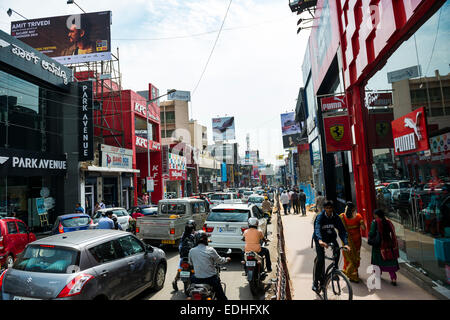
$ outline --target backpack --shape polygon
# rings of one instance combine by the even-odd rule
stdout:
[[[291,197],[292,202],[293,201],[297,201],[299,197],[298,193],[294,192]]]
[[[306,194],[302,192],[302,193],[299,194],[299,198],[301,202],[306,202]]]
[[[192,249],[194,246],[195,245],[193,237],[187,236],[181,242],[179,250],[180,256],[181,258],[186,257],[188,257],[190,249]]]

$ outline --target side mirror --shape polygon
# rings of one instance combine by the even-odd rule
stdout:
[[[154,249],[151,245],[147,244],[146,247],[146,252],[151,253],[155,250]]]
[[[228,255],[230,255],[232,253],[232,249],[230,248],[229,248],[226,253]]]

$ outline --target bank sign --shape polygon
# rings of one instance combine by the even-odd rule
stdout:
[[[113,168],[132,169],[133,150],[129,149],[120,148],[106,145],[101,144],[101,157],[102,161],[101,163],[102,167]]]
[[[0,148],[0,176],[33,176],[56,175],[65,175],[67,171],[67,161],[65,155],[52,155],[47,153],[31,152],[23,150]]]
[[[401,155],[423,151],[429,150],[429,144],[426,125],[425,108],[423,107],[391,122],[394,145],[394,151],[395,155]]]

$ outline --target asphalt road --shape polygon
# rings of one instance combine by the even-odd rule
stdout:
[[[231,257],[232,261],[224,265],[227,269],[227,270],[221,272],[220,275],[222,281],[226,286],[225,293],[229,300],[257,300],[264,299],[264,294],[258,297],[255,297],[251,294],[248,282],[243,274],[244,271],[241,263],[240,254],[232,254]],[[173,292],[172,284],[171,283],[175,276],[179,261],[179,257],[178,250],[174,248],[165,247],[161,248],[166,252],[166,256],[168,264],[168,269],[166,274],[166,278],[164,286],[159,292],[145,292],[134,299],[145,300],[185,300],[186,298],[183,291],[183,284],[180,280],[178,283],[179,292]],[[271,233],[273,228],[273,224],[269,224],[268,227],[269,240],[273,241]],[[264,280],[267,286],[270,280],[269,277]]]

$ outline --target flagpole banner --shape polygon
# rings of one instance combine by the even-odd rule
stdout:
[[[297,145],[302,143],[301,135],[302,127],[303,123],[298,123],[300,122],[295,121],[295,112],[290,112],[288,113],[280,114],[281,118],[281,125],[282,131],[283,147],[284,149],[297,147]]]
[[[339,115],[341,116],[325,117],[323,118],[324,128],[326,143],[326,152],[329,153],[351,150],[352,144],[351,132],[349,119],[348,115]]]
[[[394,151],[395,155],[400,155],[429,150],[429,145],[426,120],[425,115],[425,108],[422,107],[391,122],[394,145]]]

